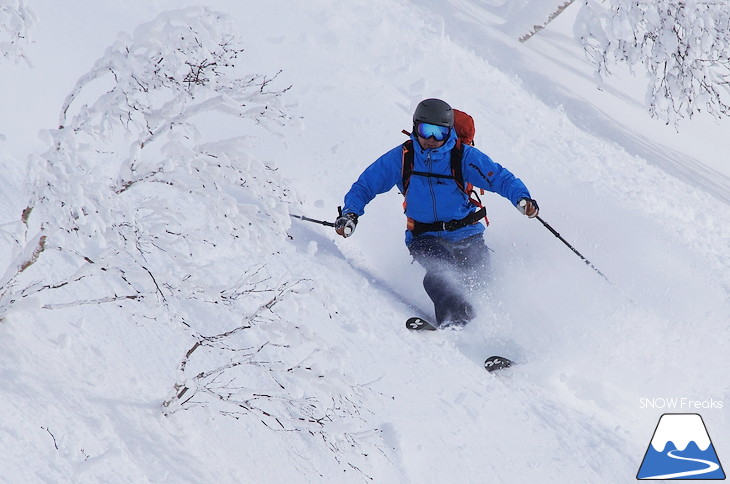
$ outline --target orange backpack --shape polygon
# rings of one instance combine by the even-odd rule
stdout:
[[[468,114],[462,111],[453,108],[454,116],[454,128],[461,143],[474,146],[475,126],[473,118]]]

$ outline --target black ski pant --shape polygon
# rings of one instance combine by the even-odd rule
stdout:
[[[434,305],[436,320],[439,325],[448,322],[466,323],[474,317],[474,309],[469,300],[469,290],[478,287],[485,278],[489,262],[489,250],[485,244],[482,235],[478,234],[456,242],[452,242],[433,236],[420,236],[413,239],[409,246],[409,250],[413,258],[427,271],[422,284]]]

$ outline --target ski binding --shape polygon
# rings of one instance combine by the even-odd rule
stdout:
[[[508,368],[512,366],[513,362],[507,358],[499,356],[491,356],[485,360],[484,365],[485,369],[489,372],[492,372]]]

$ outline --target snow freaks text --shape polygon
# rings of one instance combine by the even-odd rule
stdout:
[[[724,402],[721,400],[716,400],[711,398],[708,400],[700,400],[683,397],[659,397],[655,398],[643,397],[639,399],[639,405],[641,409],[656,409],[685,410],[687,411],[705,409],[720,409],[724,408]]]

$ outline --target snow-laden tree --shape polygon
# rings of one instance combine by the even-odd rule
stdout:
[[[704,111],[718,118],[730,115],[730,2],[723,0],[612,0],[586,0],[579,13],[575,26],[575,35],[581,42],[588,56],[596,66],[598,78],[610,74],[610,66],[615,63],[625,63],[634,68],[640,65],[648,72],[649,84],[646,95],[646,102],[651,115],[676,125],[679,120]]]
[[[131,37],[123,34],[78,82],[63,104],[58,128],[45,133],[50,150],[33,158],[29,170],[30,201],[21,218],[23,229],[18,237],[14,260],[0,281],[0,317],[15,302],[39,290],[61,287],[89,277],[98,270],[109,270],[102,261],[113,258],[116,265],[144,272],[145,247],[162,235],[145,232],[144,227],[174,226],[187,218],[179,207],[165,205],[164,187],[195,195],[205,185],[207,197],[227,195],[221,184],[246,184],[246,151],[242,147],[220,153],[235,144],[246,145],[243,137],[218,146],[198,131],[203,124],[194,117],[217,112],[239,118],[253,127],[279,127],[286,118],[282,110],[281,92],[269,89],[271,78],[260,75],[241,76],[234,67],[242,49],[237,45],[228,18],[206,9],[190,9],[162,14],[157,20],[140,26]],[[40,285],[24,285],[17,280],[51,248],[66,255],[64,264],[55,264],[52,274],[59,281]],[[124,277],[128,297],[138,297],[145,291]],[[219,207],[202,204],[200,210],[226,210],[237,205],[230,197]],[[77,275],[61,274],[63,267],[82,271]],[[204,238],[195,232],[188,241],[199,241]],[[124,253],[130,260],[122,264]],[[260,176],[269,170],[262,166]],[[217,217],[202,220],[222,220]]]
[[[32,9],[27,6],[24,0],[0,0],[0,58],[12,60],[16,62],[23,60],[29,63],[24,50],[31,42],[30,32],[36,23],[36,17]]]
[[[347,428],[363,431],[360,402],[363,389],[327,367],[331,359],[297,321],[312,282],[291,271],[288,206],[292,197],[274,166],[249,155],[251,145],[273,137],[288,120],[282,98],[287,89],[276,76],[242,74],[243,52],[228,17],[201,7],[168,12],[137,28],[133,35],[122,35],[77,83],[62,105],[58,128],[47,131],[48,151],[32,158],[28,186],[32,198],[17,223],[14,253],[0,283],[0,320],[16,307],[30,304],[42,311],[82,308],[117,310],[128,323],[164,325],[189,335],[189,348],[180,354],[177,381],[170,381],[169,394],[161,410],[167,415],[199,406],[238,419],[254,419],[256,428],[302,434],[302,456],[309,445],[323,446],[332,454],[338,471],[359,467],[358,459],[373,452],[361,449],[364,438],[351,436]],[[320,304],[321,318],[332,317]]]

